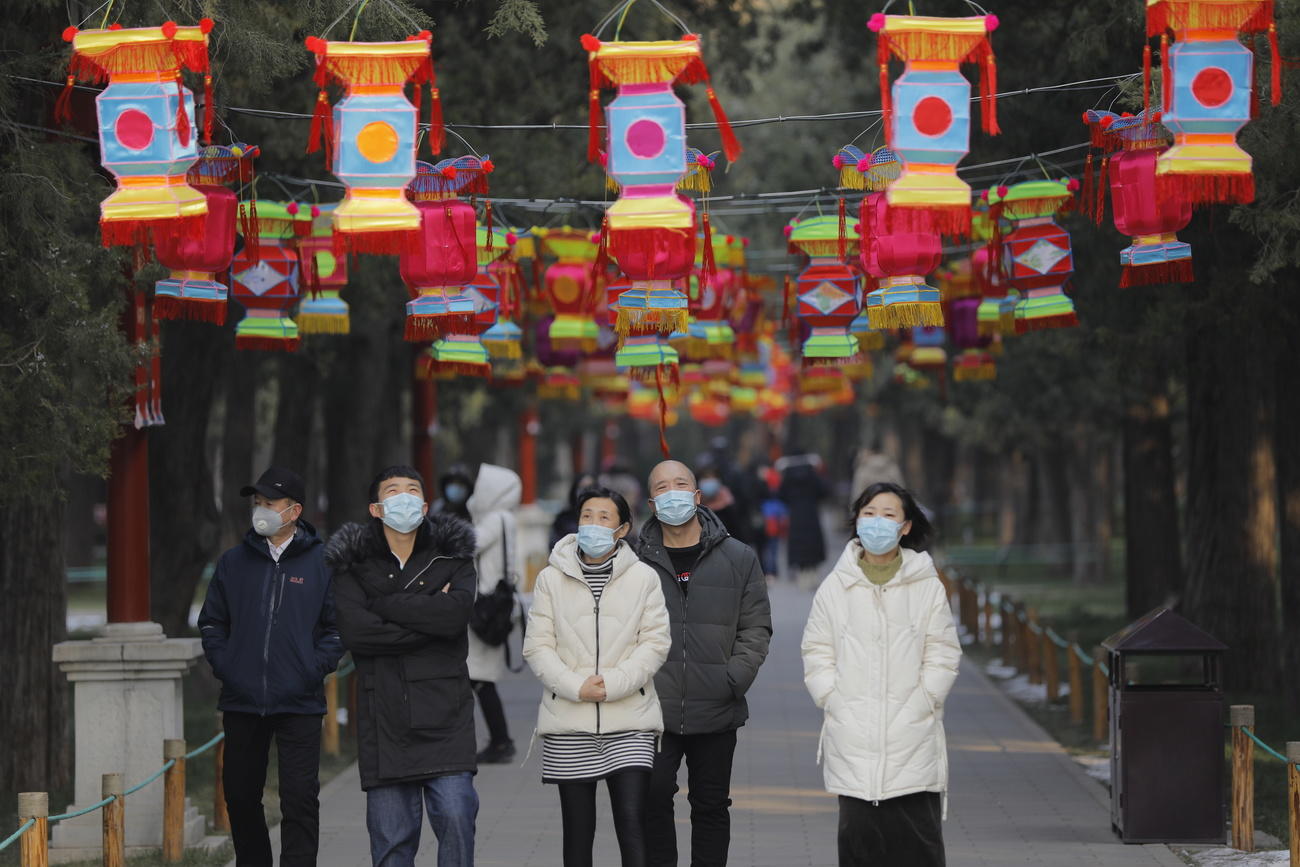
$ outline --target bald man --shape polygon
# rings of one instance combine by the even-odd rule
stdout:
[[[745,696],[766,656],[772,631],[766,580],[754,549],[729,536],[718,517],[702,505],[694,472],[679,461],[665,461],[653,468],[648,481],[653,516],[643,525],[638,553],[660,576],[671,624],[672,644],[667,661],[654,680],[666,725],[661,749],[656,756],[647,814],[648,866],[678,867],[673,803],[680,764],[686,760],[691,811],[691,867],[725,867],[730,839],[730,780],[738,730],[749,717]]]

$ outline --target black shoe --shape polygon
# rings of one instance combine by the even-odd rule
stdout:
[[[516,755],[515,745],[511,739],[500,743],[492,743],[477,755],[477,764],[502,764],[509,763]]]

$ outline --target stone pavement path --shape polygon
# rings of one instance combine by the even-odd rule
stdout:
[[[1110,832],[1106,791],[1085,775],[1055,742],[971,665],[966,663],[946,708],[952,787],[945,833],[950,867],[1082,867],[1086,865],[1182,865],[1168,847],[1121,845]],[[811,596],[782,584],[772,590],[775,634],[769,658],[751,694],[752,721],[741,731],[734,773],[732,867],[833,867],[836,863],[837,802],[822,790],[821,769],[814,763],[821,719],[803,687],[798,647]],[[479,772],[478,866],[557,867],[561,864],[558,795],[540,782],[540,744],[527,766],[488,766]],[[362,796],[354,767],[331,782],[322,793],[322,831],[320,863],[326,867],[361,867],[369,863]],[[522,672],[499,685],[522,758],[533,726],[539,687],[529,674]],[[594,863],[606,867],[620,863],[603,788]],[[679,795],[678,832],[683,864],[690,863],[685,798]],[[418,863],[434,867],[436,842],[426,824]]]

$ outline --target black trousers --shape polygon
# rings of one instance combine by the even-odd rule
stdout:
[[[273,858],[262,800],[266,780],[270,745],[273,737],[277,748],[282,842],[280,864],[284,867],[314,867],[317,859],[319,836],[319,773],[322,715],[278,714],[265,716],[227,711],[222,714],[225,739],[223,783],[237,867],[272,867]]]
[[[499,745],[510,741],[509,733],[503,706],[494,682],[486,681],[470,681],[489,731],[491,745]]]
[[[690,735],[664,734],[660,751],[656,756],[647,811],[647,867],[678,867],[678,858],[673,799],[678,790],[677,779],[682,759],[686,761],[688,776],[688,798],[691,808],[691,867],[723,867],[727,864],[730,836],[730,784],[737,732],[732,730],[726,732]]]
[[[921,792],[876,802],[872,802],[844,796],[839,796],[839,818],[838,839],[839,867],[944,867],[946,862],[941,823],[941,795],[936,792]]]
[[[625,770],[606,777],[614,826],[620,849],[621,867],[646,867],[646,837],[645,816],[651,773],[646,770]],[[593,846],[596,827],[596,801],[597,781],[559,783],[558,788],[560,792],[563,830],[563,867],[593,867]]]

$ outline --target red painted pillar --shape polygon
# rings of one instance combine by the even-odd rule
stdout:
[[[147,427],[129,423],[120,437],[111,444],[107,500],[107,619],[109,623],[142,623],[150,621],[150,559],[149,472]],[[120,324],[129,343],[139,344],[148,339],[150,323],[141,289],[128,290],[129,302]],[[150,398],[148,361],[136,372],[137,393],[132,399],[136,421],[145,424],[147,415],[144,409]]]
[[[618,423],[613,420],[607,420],[603,428],[601,444],[600,471],[606,471],[617,462],[617,441],[620,433]]]
[[[436,488],[434,445],[434,433],[436,426],[436,383],[430,379],[421,378],[416,371],[412,381],[413,464],[423,477],[428,488],[426,495],[431,499],[435,496]]]
[[[536,440],[540,427],[537,409],[530,406],[522,411],[520,418],[519,453],[519,470],[522,482],[521,503],[525,505],[535,503],[537,498],[537,481]]]
[[[585,436],[583,432],[576,432],[572,434],[570,442],[571,460],[575,478],[586,471],[586,461]]]

